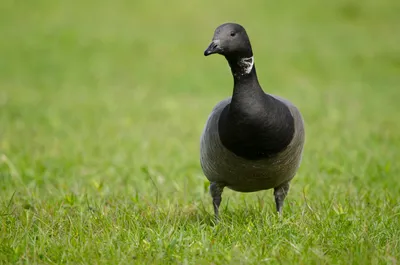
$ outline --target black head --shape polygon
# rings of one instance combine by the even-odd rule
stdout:
[[[215,30],[213,38],[211,43],[204,53],[205,57],[212,54],[220,54],[226,57],[248,58],[253,56],[252,50],[248,35],[245,30],[241,25],[234,23],[226,23],[221,25]]]

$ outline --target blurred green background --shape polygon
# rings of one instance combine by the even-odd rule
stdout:
[[[368,247],[348,250],[352,245],[345,240],[354,232],[354,242],[362,242],[363,232],[360,225],[354,225],[354,230],[337,230],[307,244],[311,247],[328,249],[323,258],[309,254],[308,248],[296,251],[270,237],[267,242],[288,255],[276,260],[273,252],[265,252],[275,260],[294,264],[341,263],[351,260],[354,251],[359,255],[353,262],[387,262],[399,259],[399,238],[400,182],[400,132],[399,107],[400,91],[400,2],[395,0],[283,1],[146,1],[48,1],[1,0],[0,7],[0,197],[2,203],[2,258],[9,262],[40,262],[37,245],[21,235],[47,234],[45,230],[33,230],[25,225],[27,212],[44,223],[62,222],[74,214],[55,211],[64,204],[75,205],[75,213],[85,213],[87,204],[102,207],[110,203],[110,211],[116,216],[118,207],[128,207],[133,201],[141,210],[125,212],[134,215],[153,207],[147,221],[154,222],[153,226],[143,221],[143,226],[134,228],[117,219],[117,223],[131,233],[141,233],[143,227],[160,227],[159,214],[169,207],[179,212],[196,217],[187,233],[196,238],[203,224],[203,216],[210,216],[212,210],[206,182],[199,165],[199,139],[204,124],[213,106],[232,92],[232,80],[227,63],[221,56],[204,57],[203,53],[218,25],[230,21],[242,24],[246,29],[252,42],[259,78],[265,91],[287,98],[299,107],[305,119],[307,137],[303,162],[285,206],[286,216],[300,216],[310,206],[326,221],[335,216],[352,212],[354,218],[382,236],[382,241],[365,243]],[[256,206],[262,199],[262,216],[273,216],[272,192],[240,194],[228,190],[224,192],[222,214],[246,232],[248,222],[234,221],[242,216],[258,215]],[[221,242],[215,258],[192,256],[181,249],[166,255],[178,255],[171,262],[197,264],[233,264],[246,263],[245,258],[233,261],[228,232]],[[65,260],[49,257],[40,261],[46,263],[61,263],[71,260],[86,262],[81,257],[91,257],[90,247],[85,254],[65,254],[67,247],[58,251],[66,255]],[[164,258],[143,250],[141,261],[159,262]],[[241,257],[260,244],[253,242],[237,251]],[[49,241],[50,246],[65,239],[66,230],[59,230],[59,241]],[[286,228],[301,231],[310,224],[302,223]],[[95,236],[88,240],[99,249],[102,245],[101,240]],[[390,222],[379,219],[380,213],[393,217]],[[298,234],[292,244],[301,244],[305,240]],[[115,259],[122,262],[127,255],[123,250]],[[258,264],[264,259],[254,258],[246,261]],[[111,261],[103,257],[93,263]],[[128,245],[130,238],[119,239]],[[203,239],[213,237],[211,230]],[[314,229],[314,237],[322,232]],[[326,228],[335,226],[326,222]],[[247,206],[251,212],[242,211]],[[158,253],[162,247],[153,249]]]

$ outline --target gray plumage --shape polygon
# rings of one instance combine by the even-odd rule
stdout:
[[[232,102],[232,97],[225,98],[215,106],[208,118],[201,136],[200,147],[200,157],[202,170],[210,183],[210,191],[213,201],[215,214],[218,218],[218,210],[221,200],[221,196],[224,186],[239,192],[252,192],[274,188],[274,193],[277,211],[281,214],[283,202],[288,192],[290,182],[299,168],[302,157],[305,135],[304,124],[302,116],[298,109],[289,101],[263,92],[262,97],[268,97],[268,102],[272,102],[281,108],[287,108],[293,121],[294,130],[290,137],[290,141],[277,152],[251,159],[235,153],[227,148],[228,140],[226,145],[221,141],[222,137],[220,130],[224,125],[221,120],[222,113],[227,107],[227,120],[232,119],[239,115],[229,115],[229,111],[233,112],[235,105],[247,101],[261,102],[260,106],[254,103],[245,105],[246,116],[240,120],[231,132],[236,133],[235,129],[243,131],[250,127],[241,126],[242,121],[263,119],[263,115],[258,115],[262,101],[259,100],[256,93],[251,94],[251,89],[262,90],[258,83],[250,43],[244,28],[237,24],[229,23],[222,25],[216,29],[212,43],[204,54],[218,53],[225,56],[230,64],[235,83],[233,97],[242,97],[246,100]],[[264,127],[260,126],[259,130],[266,130],[265,128],[273,128],[274,119],[279,119],[279,115],[266,116],[264,121],[252,124],[251,128],[250,137],[240,141],[251,141],[252,135],[258,136],[256,124],[271,123],[270,127]],[[238,40],[240,52],[235,51],[235,39],[228,40],[236,37],[236,32],[243,39]],[[251,109],[256,105],[258,109],[252,115]],[[280,133],[271,134],[279,140]],[[249,50],[244,49],[243,42],[249,46]],[[265,112],[271,108],[266,102]],[[243,64],[244,60],[249,63],[251,58],[251,64]],[[235,143],[242,144],[238,139]],[[284,121],[281,127],[287,125]],[[266,133],[266,141],[269,135]],[[243,152],[249,149],[243,148]]]

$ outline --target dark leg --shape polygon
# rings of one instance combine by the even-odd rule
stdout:
[[[210,192],[213,202],[214,211],[215,215],[215,219],[218,220],[219,216],[219,207],[222,199],[221,196],[222,193],[224,188],[224,185],[220,184],[221,183],[212,182],[210,186]]]
[[[285,182],[285,183],[278,187],[274,188],[274,194],[276,206],[277,211],[280,216],[282,213],[282,209],[285,198],[288,193],[289,189],[289,183],[291,182]]]

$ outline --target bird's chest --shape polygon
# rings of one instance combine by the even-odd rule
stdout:
[[[268,146],[271,138],[273,138],[272,132],[268,126],[268,120],[263,120],[257,119],[257,116],[253,115],[248,115],[238,119],[230,119],[219,121],[219,137],[222,144],[226,148],[238,156],[250,160],[257,160],[267,158],[273,155],[269,150]]]

